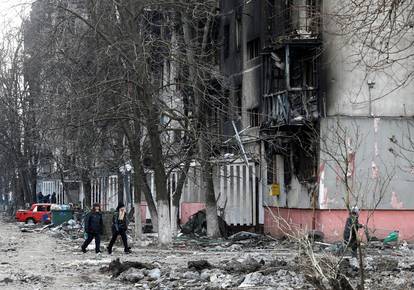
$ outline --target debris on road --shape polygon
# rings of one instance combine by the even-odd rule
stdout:
[[[83,230],[81,225],[75,221],[70,220],[58,226],[48,225],[5,224],[0,221],[0,228],[5,239],[0,242],[0,288],[26,289],[29,284],[40,289],[52,284],[58,289],[63,280],[68,285],[77,285],[83,289],[128,289],[133,287],[140,289],[224,289],[232,288],[249,289],[320,289],[320,285],[314,275],[304,270],[303,259],[298,258],[298,245],[288,240],[280,240],[264,235],[247,232],[236,233],[227,239],[210,239],[204,236],[188,235],[179,236],[167,250],[157,247],[156,234],[144,234],[148,245],[133,248],[133,254],[128,256],[116,251],[110,256],[104,254],[97,255],[91,252],[84,254],[78,249],[83,241]],[[379,241],[367,243],[364,248],[364,263],[366,289],[414,289],[414,246],[404,242],[388,248]],[[327,281],[322,285],[328,289],[357,289],[360,277],[359,261],[354,258],[338,256],[332,248],[340,247],[340,243],[313,242],[314,256],[321,258],[327,256],[340,262],[337,279],[333,281]],[[48,258],[44,259],[46,252]]]
[[[121,262],[119,258],[118,258],[108,263],[110,264],[106,267],[101,268],[101,272],[106,273],[104,272],[108,272],[112,274],[112,277],[117,277],[122,273],[130,269],[130,268],[141,269],[150,269],[148,270],[154,269],[154,266],[140,262],[130,261]]]
[[[185,224],[182,227],[181,233],[188,235],[205,236],[207,232],[207,228],[206,213],[205,209],[199,211],[190,217],[189,221]],[[219,226],[220,232],[222,237],[226,238],[227,237],[229,232],[229,228],[227,224],[224,220],[224,219],[219,216],[218,215]]]

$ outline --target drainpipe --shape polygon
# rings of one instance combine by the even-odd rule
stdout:
[[[368,81],[367,86],[368,84],[369,94],[369,105],[368,103],[369,107],[369,116],[370,116],[374,115],[372,113],[372,98],[371,91],[374,87],[375,83],[374,81]]]

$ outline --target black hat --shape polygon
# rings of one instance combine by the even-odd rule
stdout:
[[[125,205],[121,202],[120,202],[117,207],[116,209],[118,212],[120,208],[125,207]]]

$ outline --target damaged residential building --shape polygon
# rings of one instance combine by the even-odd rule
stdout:
[[[256,188],[258,193],[258,221],[266,233],[277,235],[284,234],[280,231],[278,217],[284,218],[293,228],[322,231],[328,240],[342,240],[343,224],[348,214],[346,207],[358,206],[363,209],[360,221],[366,218],[368,212],[374,212],[369,221],[369,226],[378,238],[393,230],[399,230],[402,237],[409,238],[414,228],[408,222],[414,213],[414,201],[411,197],[410,182],[414,179],[405,159],[397,158],[395,152],[399,149],[392,140],[409,144],[410,132],[413,128],[414,100],[412,82],[393,91],[385,98],[379,97],[391,83],[387,72],[372,74],[367,77],[362,68],[355,68],[351,60],[352,46],[344,43],[341,37],[333,33],[326,15],[333,11],[336,1],[306,0],[262,1],[258,0],[220,1],[222,49],[220,55],[220,65],[222,73],[229,78],[230,85],[227,94],[232,108],[228,118],[237,125],[247,157],[254,164]],[[405,152],[406,157],[413,159],[412,152]]]
[[[214,184],[219,214],[229,225],[278,235],[282,234],[278,218],[283,218],[294,228],[322,231],[328,240],[341,240],[348,207],[357,206],[362,208],[361,223],[371,212],[369,226],[379,238],[393,230],[399,230],[403,239],[409,239],[414,228],[408,221],[414,214],[414,201],[411,197],[410,186],[413,180],[412,162],[414,149],[411,137],[414,111],[413,81],[391,90],[390,71],[367,74],[363,69],[355,66],[353,47],[334,31],[327,17],[335,7],[335,1],[311,0],[220,0],[216,26],[220,43],[217,63],[228,84],[218,99],[218,113],[210,112],[211,129],[218,137],[214,145],[216,166]],[[108,168],[98,160],[89,180],[85,180],[80,176],[67,177],[63,182],[46,151],[37,188],[45,194],[57,193],[59,202],[97,202],[106,210],[114,208],[121,199],[131,208],[133,201],[132,165],[126,159],[124,166]],[[181,223],[185,223],[191,215],[205,207],[199,164],[194,160],[187,175],[178,209],[172,203],[179,177],[179,171],[170,170],[168,183],[171,205],[171,220],[177,214]],[[160,66],[160,78],[167,89],[159,96],[168,108],[185,112],[181,89],[172,84],[181,77],[179,64],[165,60]],[[179,147],[183,139],[179,129],[163,135],[163,140]],[[145,164],[148,188],[155,197],[154,175],[149,164]],[[179,124],[162,115],[162,124],[176,130]],[[143,220],[151,218],[144,198],[141,207]],[[63,186],[66,181],[72,193],[63,194]],[[183,42],[171,31],[173,42]],[[67,0],[82,6],[83,0]],[[179,149],[170,151],[171,155],[180,155]]]

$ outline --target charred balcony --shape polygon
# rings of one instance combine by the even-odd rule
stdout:
[[[308,90],[288,91],[284,91],[265,96],[264,100],[266,109],[266,118],[265,125],[272,127],[286,125],[299,125],[305,122],[314,121],[318,119],[317,90],[315,89],[306,89]]]
[[[312,122],[317,121],[322,111],[319,90],[319,59],[320,51],[319,46],[298,44],[294,45],[290,44],[283,47],[277,50],[271,51],[264,55],[264,89],[263,100],[265,121],[263,120],[262,127],[266,128],[305,124],[307,122]]]
[[[273,42],[279,43],[304,41],[308,41],[310,42],[319,40],[321,33],[321,5],[320,0],[289,0],[277,2],[273,6],[273,13],[272,17],[274,37]]]

